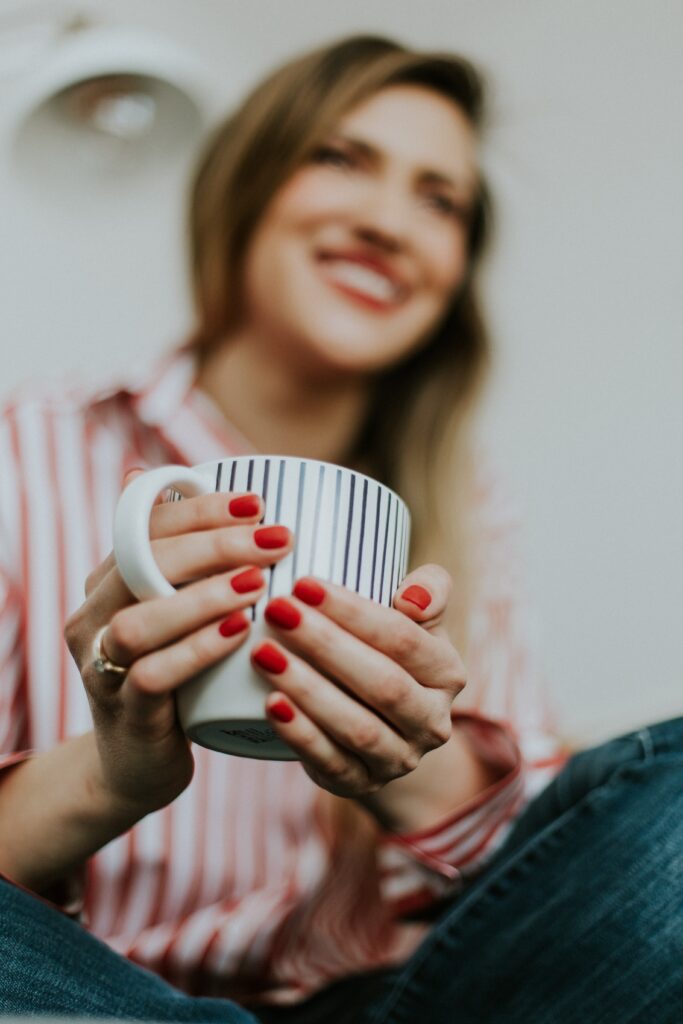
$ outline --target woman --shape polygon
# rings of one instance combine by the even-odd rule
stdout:
[[[636,899],[634,867],[661,881],[676,869],[671,848],[682,829],[661,812],[681,800],[672,771],[681,761],[683,726],[669,722],[579,756],[534,800],[566,760],[546,717],[509,544],[514,522],[469,439],[468,426],[487,366],[488,348],[474,285],[491,215],[475,152],[483,107],[480,76],[461,58],[416,53],[385,39],[354,37],[291,61],[261,84],[211,140],[195,181],[191,221],[197,329],[191,344],[169,358],[153,380],[86,396],[26,399],[7,408],[3,422],[3,770],[0,777],[3,1010],[167,1020],[378,1021],[459,1020],[626,1020],[656,997],[682,992],[665,968],[675,955],[658,944],[649,967],[628,974],[629,999],[620,996],[621,971],[605,966],[606,949],[638,953],[674,919],[659,893]],[[185,585],[171,598],[137,604],[125,588],[110,554],[110,521],[118,490],[137,467],[250,451],[278,451],[356,466],[399,490],[414,513],[411,571],[386,610],[342,588],[305,578],[266,611],[279,641],[251,651],[253,663],[274,688],[265,706],[274,727],[300,753],[301,765],[240,760],[188,745],[175,720],[173,693],[182,682],[250,639],[246,609],[262,595],[268,567],[291,551],[296,538],[277,526],[261,527],[262,502],[249,495],[214,495],[155,508],[152,526],[156,557],[171,582]],[[609,864],[617,874],[616,897],[605,899]],[[109,660],[108,673],[94,671],[98,654]],[[59,639],[64,621],[72,661]],[[603,983],[589,979],[599,958]]]

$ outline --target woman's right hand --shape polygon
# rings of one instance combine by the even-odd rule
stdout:
[[[115,807],[138,818],[173,801],[192,779],[193,765],[190,743],[178,723],[173,693],[180,685],[235,650],[249,636],[250,618],[239,611],[256,603],[264,593],[268,575],[260,571],[282,559],[293,549],[294,535],[284,527],[258,527],[265,507],[258,497],[258,509],[251,515],[237,516],[228,509],[236,494],[217,493],[155,505],[149,522],[154,556],[165,577],[175,585],[185,584],[174,595],[137,602],[121,578],[113,553],[87,577],[85,603],[68,619],[64,635],[83,679],[92,711],[101,777],[93,781]],[[95,635],[105,626],[101,642],[102,653],[115,664],[128,668],[126,676],[95,671]],[[284,533],[284,545],[263,547],[256,542],[261,530]],[[256,587],[238,592],[249,583]],[[251,569],[250,578],[241,575]]]

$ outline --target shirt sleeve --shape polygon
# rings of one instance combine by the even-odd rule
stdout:
[[[17,562],[21,549],[21,539],[15,536],[14,526],[20,522],[19,510],[10,503],[18,492],[18,478],[16,460],[11,457],[11,444],[10,429],[5,417],[0,419],[0,471],[4,485],[0,497],[0,787],[6,773],[36,752],[28,748],[30,732],[27,693],[27,669],[24,636],[24,604],[19,569]],[[76,872],[73,877],[58,883],[42,896],[31,893],[71,917],[79,917],[82,907],[83,877],[81,872]],[[23,889],[21,884],[0,873],[0,877]]]
[[[469,647],[466,660],[468,683],[463,695],[454,702],[453,729],[459,729],[479,759],[494,769],[495,782],[430,829],[409,833],[383,833],[378,853],[381,893],[398,916],[408,915],[461,891],[467,880],[477,874],[500,848],[526,804],[556,775],[570,753],[560,739],[544,680],[539,649],[537,624],[523,579],[521,551],[521,520],[519,508],[485,462],[475,488],[476,525],[479,542],[475,592],[470,611]]]
[[[3,772],[31,753],[23,749],[28,745],[28,710],[27,703],[24,596],[22,586],[22,553],[20,486],[16,440],[11,418],[5,409],[0,417],[0,476],[2,483],[0,490],[0,782]]]
[[[34,751],[23,748],[27,734],[26,668],[23,641],[23,613],[20,593],[9,578],[6,570],[0,565],[0,787],[6,773],[32,755]],[[75,876],[50,888],[50,893],[37,897],[61,910],[69,916],[78,916],[82,906],[82,879]],[[0,873],[1,878],[24,889],[18,882]]]
[[[26,732],[25,666],[22,639],[22,611],[20,598],[9,581],[0,563],[0,768],[8,757],[16,761],[15,756]]]

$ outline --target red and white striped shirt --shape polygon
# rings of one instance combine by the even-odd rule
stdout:
[[[85,872],[83,922],[118,952],[192,993],[285,1004],[299,1001],[337,977],[406,959],[429,926],[400,916],[456,890],[498,849],[523,807],[555,774],[564,759],[547,713],[531,618],[524,600],[515,541],[519,519],[491,473],[482,472],[475,502],[485,561],[472,617],[467,688],[458,699],[456,719],[481,755],[505,769],[500,780],[432,829],[408,835],[382,834],[368,846],[352,836],[333,836],[320,812],[317,788],[298,763],[240,759],[195,746],[196,771],[191,785],[170,806],[150,815],[91,857]],[[10,401],[0,418],[0,769],[92,728],[91,715],[80,676],[63,640],[63,622],[83,601],[83,580],[110,551],[113,512],[127,469],[173,462],[196,464],[226,455],[254,451],[195,386],[192,354],[182,349],[163,361],[148,378],[99,392],[31,389]]]

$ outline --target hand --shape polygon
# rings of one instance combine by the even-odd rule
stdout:
[[[132,809],[140,817],[172,801],[190,782],[194,768],[190,745],[177,720],[173,692],[183,683],[238,648],[248,636],[251,620],[239,610],[256,603],[263,594],[267,582],[261,569],[282,559],[292,550],[293,534],[283,526],[285,543],[276,548],[256,544],[264,504],[258,496],[253,513],[239,516],[229,508],[235,494],[218,493],[155,505],[149,525],[155,559],[171,584],[187,584],[172,596],[137,602],[122,580],[112,554],[87,577],[85,602],[68,620],[65,631],[67,643],[82,676],[91,707],[102,776],[96,780],[117,808]],[[127,675],[101,674],[94,669],[93,640],[103,625],[102,650],[111,661],[128,669]],[[246,579],[241,574],[253,570]]]
[[[446,743],[451,737],[451,705],[465,684],[462,661],[439,624],[450,592],[451,578],[439,565],[425,565],[407,576],[394,596],[391,609],[339,585],[308,576],[296,582],[292,597],[270,600],[264,614],[279,638],[260,645],[251,652],[253,665],[277,690],[267,698],[266,710],[275,730],[297,752],[307,773],[318,785],[338,795],[357,797],[376,792],[386,784],[414,770],[424,754]],[[423,609],[402,597],[415,584],[433,596],[429,606]]]

